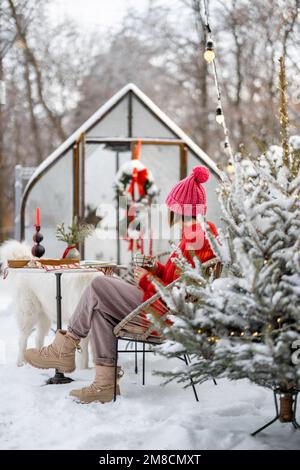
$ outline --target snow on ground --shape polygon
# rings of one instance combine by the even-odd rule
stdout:
[[[116,403],[81,405],[73,402],[67,393],[74,387],[78,388],[89,383],[93,376],[93,370],[77,371],[70,375],[76,380],[72,384],[43,386],[44,382],[53,373],[33,369],[29,365],[19,368],[15,364],[17,345],[17,331],[9,296],[5,289],[4,281],[0,281],[0,449],[148,449],[174,450],[182,449],[300,449],[300,431],[294,431],[291,425],[277,423],[253,439],[251,432],[262,425],[274,415],[272,392],[251,384],[244,380],[239,382],[220,381],[216,387],[211,381],[198,387],[200,402],[195,402],[191,389],[183,390],[179,384],[160,385],[161,378],[151,375],[151,371],[176,366],[176,361],[170,361],[153,354],[147,356],[146,386],[141,386],[141,375],[135,375],[133,368],[134,359],[132,354],[121,354],[121,363],[127,373],[121,383],[122,396]],[[33,344],[32,337],[29,345]]]

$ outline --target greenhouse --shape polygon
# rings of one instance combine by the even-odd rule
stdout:
[[[88,220],[96,220],[96,229],[93,235],[87,239],[81,249],[81,253],[87,259],[95,259],[116,260],[125,264],[129,258],[127,242],[119,239],[119,215],[108,209],[113,206],[118,210],[114,185],[116,174],[122,165],[133,158],[134,145],[138,142],[142,144],[141,160],[145,166],[151,170],[156,184],[160,191],[157,202],[164,202],[167,193],[173,184],[187,175],[194,166],[204,164],[210,169],[211,177],[207,184],[208,218],[218,222],[220,212],[215,190],[220,180],[220,174],[214,162],[170,119],[134,84],[128,84],[102,106],[37,168],[26,186],[22,198],[20,218],[21,224],[21,238],[32,244],[32,238],[34,231],[35,211],[38,206],[41,212],[41,231],[44,237],[43,245],[46,249],[46,256],[60,257],[63,250],[61,242],[57,241],[55,236],[56,226],[62,223],[69,224],[74,216]],[[167,247],[158,241],[153,245],[156,253]],[[111,233],[110,241],[103,236],[104,231]],[[114,243],[110,243],[112,238],[116,239]]]

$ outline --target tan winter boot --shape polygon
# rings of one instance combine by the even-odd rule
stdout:
[[[47,369],[54,368],[63,373],[69,373],[75,371],[75,355],[76,349],[80,350],[79,341],[67,335],[65,330],[58,330],[53,341],[49,346],[43,347],[40,349],[34,349],[36,348],[26,350],[24,357],[27,362],[34,367],[42,369]]]
[[[92,384],[87,387],[80,389],[70,391],[70,396],[76,397],[81,403],[90,403],[96,401],[103,403],[109,402],[113,400],[114,396],[114,376],[115,368],[111,366],[96,365],[96,375],[94,380]],[[117,375],[117,395],[120,395],[119,379],[123,376],[123,372],[119,366],[118,368]]]

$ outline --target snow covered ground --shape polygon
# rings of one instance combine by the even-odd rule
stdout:
[[[5,289],[5,281],[0,280],[0,449],[169,449],[300,449],[300,431],[294,431],[291,425],[277,423],[253,439],[251,432],[274,416],[273,399],[269,391],[250,384],[246,381],[235,382],[221,381],[215,387],[211,381],[198,387],[200,402],[196,404],[191,389],[183,390],[179,384],[171,384],[162,388],[159,377],[151,375],[151,371],[176,366],[174,362],[149,354],[147,358],[146,386],[141,386],[141,375],[135,375],[133,368],[133,357],[130,353],[121,355],[121,363],[127,373],[121,384],[122,397],[116,403],[81,405],[74,402],[68,395],[69,389],[85,385],[93,378],[93,370],[75,371],[72,375],[76,382],[66,385],[42,386],[50,373],[33,369],[27,365],[19,369],[15,364],[17,345],[17,331],[10,298]]]

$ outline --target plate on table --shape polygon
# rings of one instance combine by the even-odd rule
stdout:
[[[101,267],[108,268],[116,268],[117,266],[118,265],[114,262],[107,261],[91,260],[84,260],[80,261],[80,266],[86,267],[90,267],[101,268]]]
[[[30,260],[31,259],[18,259],[16,260],[8,260],[8,267],[11,268],[21,268],[26,267],[26,266]]]
[[[79,263],[80,260],[75,258],[51,259],[53,258],[47,259],[46,257],[45,259],[41,258],[34,258],[32,259],[24,259],[12,260],[8,260],[8,267],[13,268],[23,268],[27,266],[30,261],[36,261],[42,265],[59,266],[59,265],[74,264]]]

